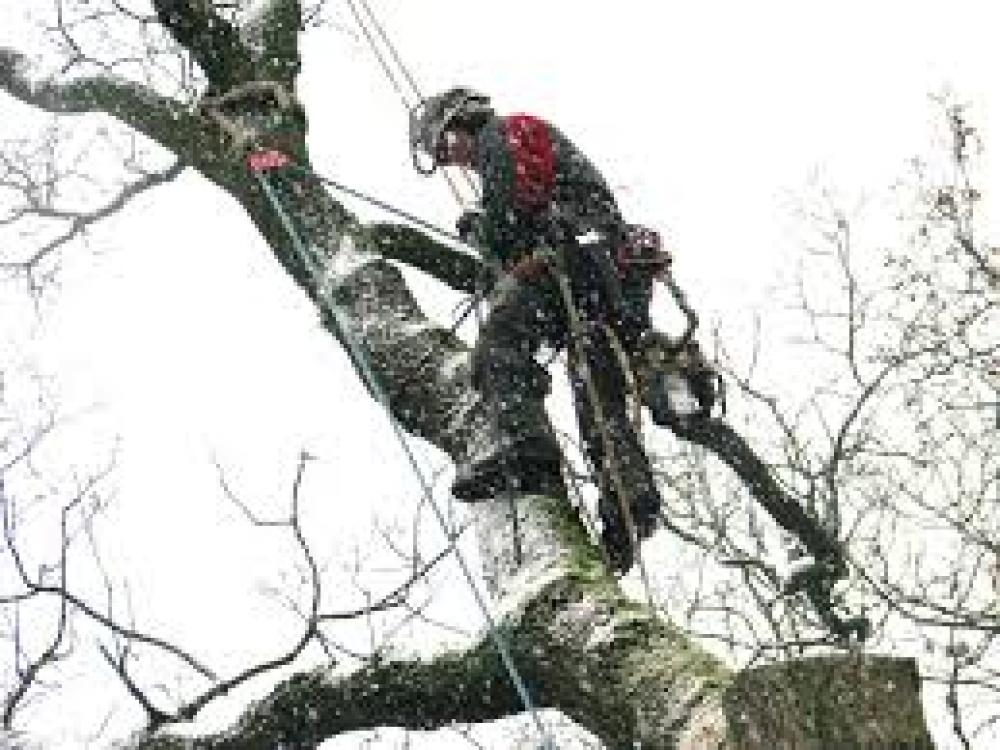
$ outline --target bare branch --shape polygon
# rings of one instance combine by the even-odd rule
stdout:
[[[442,560],[454,550],[458,539],[471,525],[471,521],[462,525],[449,541],[448,545],[435,555],[427,560],[402,583],[387,594],[363,607],[352,610],[319,614],[316,619],[320,622],[357,618],[373,613],[404,605],[407,592],[417,581],[421,580]]]
[[[51,585],[30,576],[21,553],[15,534],[15,522],[10,501],[4,497],[0,497],[2,507],[5,541],[13,559],[20,583],[30,594],[56,597],[59,601],[75,608],[97,623],[119,636],[131,641],[144,643],[170,654],[177,658],[206,678],[215,679],[214,673],[193,657],[178,647],[162,639],[148,635],[124,626],[102,613],[82,599],[71,592],[65,582],[59,585]],[[100,477],[92,477],[88,482],[86,492],[94,486]]]
[[[103,206],[91,212],[83,213],[54,209],[35,209],[30,212],[34,215],[70,220],[70,226],[61,234],[46,243],[28,258],[14,262],[0,262],[0,270],[14,270],[20,272],[31,272],[35,266],[50,254],[81,235],[93,225],[123,209],[130,201],[150,189],[164,184],[173,180],[182,173],[185,167],[179,160],[171,166],[161,171],[150,173],[141,179],[125,186],[114,198]]]
[[[150,725],[159,726],[172,720],[170,715],[154,706],[147,696],[136,684],[128,672],[127,661],[129,650],[127,646],[121,650],[117,660],[102,642],[97,644],[101,654],[114,671],[125,686],[130,696],[139,703],[145,712]]]

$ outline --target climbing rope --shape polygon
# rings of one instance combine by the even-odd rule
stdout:
[[[635,437],[638,444],[645,453],[645,442],[643,436],[641,416],[641,398],[636,379],[631,363],[617,334],[610,324],[605,323],[603,327],[610,348],[625,379],[626,391],[631,402],[630,417]],[[641,578],[647,597],[647,602],[651,610],[655,610],[652,591],[647,570],[644,559],[641,554],[640,541],[633,525],[630,534],[635,536],[635,555]],[[617,464],[613,467],[617,470]]]
[[[348,5],[372,52],[401,101],[408,114],[412,114],[417,107],[424,101],[424,96],[413,75],[403,60],[396,47],[387,33],[383,24],[377,18],[366,0],[357,0],[364,10],[367,20],[363,17],[354,0],[347,0]],[[382,45],[388,50],[390,56],[409,87],[409,92],[406,92],[393,72],[368,24],[374,28]],[[459,206],[465,207],[465,200],[450,174],[441,171],[452,194]],[[466,167],[459,170],[467,186],[478,201],[478,190]]]
[[[336,334],[345,344],[363,382],[385,411],[395,435],[419,484],[423,495],[446,536],[452,533],[447,519],[434,496],[432,485],[420,465],[399,422],[393,414],[388,394],[377,378],[364,345],[353,334],[347,316],[334,299],[332,293],[333,276],[317,262],[306,246],[290,216],[267,177],[265,170],[254,169],[252,172],[288,235],[296,253],[320,283],[319,300],[328,304]],[[456,547],[455,554],[463,575],[488,626],[488,635],[493,641],[502,662],[526,711],[530,714],[546,746],[552,746],[552,741],[507,645],[499,631],[497,622],[478,587],[468,564],[460,550]]]
[[[473,249],[462,237],[455,233],[442,228],[411,213],[359,190],[350,187],[329,177],[323,176],[296,164],[289,164],[288,168],[310,179],[318,181],[339,191],[406,220],[442,238]]]
[[[372,52],[384,73],[406,109],[410,110],[418,104],[422,97],[414,78],[401,58],[391,40],[365,0],[359,0],[359,4],[363,7],[367,20],[363,17],[354,0],[347,0],[347,4],[350,10],[369,45]],[[382,43],[389,52],[396,67],[401,73],[409,87],[409,92],[405,91],[394,73],[391,66],[383,54],[369,27],[369,24],[374,27]]]
[[[423,98],[419,87],[416,82],[415,78],[403,61],[396,48],[386,32],[384,27],[379,21],[373,12],[367,0],[358,0],[364,9],[370,21],[375,28],[379,36],[389,51],[398,67],[407,81],[413,92],[417,95],[418,100]]]

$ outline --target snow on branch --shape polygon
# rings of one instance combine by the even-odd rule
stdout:
[[[33,80],[29,61],[23,54],[8,48],[0,48],[0,88],[23,103],[49,113],[64,114],[104,113],[152,139],[173,152],[184,162],[191,163],[207,148],[216,146],[218,138],[205,127],[204,123],[188,111],[182,103],[161,96],[150,89],[133,82],[109,77],[82,78],[62,83]]]
[[[205,0],[154,0],[153,5],[160,22],[181,46],[188,50],[216,89],[224,92],[236,84],[254,79],[254,65],[249,51],[241,39],[237,28],[217,13],[212,3]]]
[[[258,58],[258,65],[267,68],[267,77],[279,80],[291,84],[299,72],[301,65],[298,42],[300,32],[304,27],[303,11],[299,0],[267,0],[252,9],[241,29],[241,34]]]

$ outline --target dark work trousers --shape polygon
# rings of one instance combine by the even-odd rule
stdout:
[[[563,260],[577,309],[587,329],[586,338],[571,350],[569,371],[582,441],[601,490],[599,507],[603,541],[615,566],[626,570],[632,559],[630,537],[620,509],[627,502],[641,539],[651,533],[659,509],[659,498],[645,452],[628,414],[626,376],[603,327],[606,322],[613,330],[629,356],[648,322],[648,294],[643,301],[641,284],[619,285],[607,249],[601,245],[575,246],[564,251]],[[558,351],[571,343],[567,312],[557,284],[548,273],[535,280],[522,282],[499,299],[482,327],[472,358],[473,384],[494,408],[493,428],[498,432],[488,443],[513,454],[508,465],[530,465],[535,456],[545,460],[559,451],[546,419],[543,402],[550,389],[548,373],[534,359],[543,344]],[[579,351],[585,356],[597,390],[614,455],[607,456],[588,391],[575,358]],[[618,471],[629,497],[620,499],[612,473]]]

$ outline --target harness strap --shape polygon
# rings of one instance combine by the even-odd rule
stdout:
[[[570,338],[579,370],[602,442],[606,466],[597,468],[599,475],[609,478],[617,494],[620,509],[632,546],[633,559],[637,561],[647,590],[650,591],[645,567],[641,554],[638,535],[628,499],[631,495],[621,477],[616,450],[605,417],[599,394],[590,369],[584,349],[586,338],[583,322],[574,300],[570,283],[560,258],[554,253],[549,253],[548,258],[566,310],[571,334]]]

